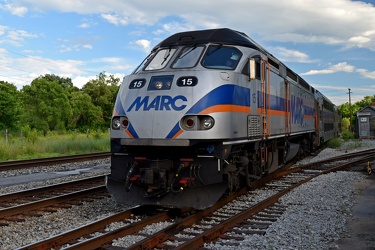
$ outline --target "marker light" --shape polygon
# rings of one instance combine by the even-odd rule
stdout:
[[[187,127],[193,127],[195,122],[194,123],[194,119],[190,118],[188,118],[187,120],[186,118],[186,123]]]
[[[122,126],[125,128],[127,128],[129,124],[129,121],[127,117],[124,117],[123,121],[122,119]]]

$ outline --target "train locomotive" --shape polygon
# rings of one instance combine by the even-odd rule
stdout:
[[[276,170],[295,157],[308,153],[340,132],[341,122],[340,114],[337,108],[330,100],[245,34],[231,29],[223,28],[176,33],[160,42],[133,73],[124,77],[115,103],[111,125],[111,172],[106,179],[107,190],[118,203],[133,206],[149,204],[176,207],[188,207],[203,209],[212,205],[225,193],[233,192],[245,186],[250,186],[252,181]]]

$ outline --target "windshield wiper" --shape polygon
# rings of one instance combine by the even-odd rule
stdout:
[[[161,63],[162,66],[166,60],[167,60],[170,55],[171,48],[169,48],[168,52],[167,50],[164,56],[164,59]]]
[[[198,47],[197,46],[193,46],[195,47],[192,47],[184,53],[180,55],[178,59],[181,59],[192,52],[194,50]]]

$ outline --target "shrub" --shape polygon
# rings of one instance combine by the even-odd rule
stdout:
[[[345,142],[346,140],[346,142],[349,141],[350,139],[354,139],[354,135],[351,131],[347,130],[346,130],[342,132],[342,136]]]
[[[336,137],[331,139],[327,142],[327,147],[332,148],[339,148],[341,146],[342,142],[342,140],[340,138]]]

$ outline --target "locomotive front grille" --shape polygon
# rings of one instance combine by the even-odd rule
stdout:
[[[248,137],[258,137],[261,135],[260,116],[256,115],[249,115],[248,118]]]

